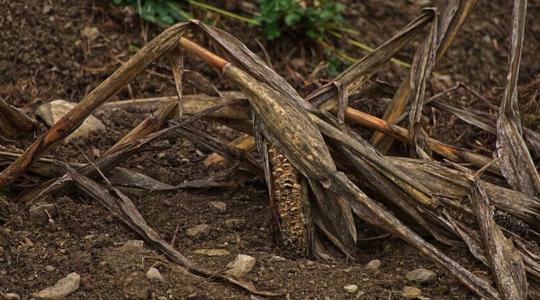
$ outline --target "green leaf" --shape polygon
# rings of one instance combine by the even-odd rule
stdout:
[[[310,1],[308,7],[303,7],[298,0],[258,0],[260,15],[256,20],[263,26],[262,31],[265,37],[270,40],[281,36],[281,33],[287,31],[306,34],[309,37],[317,40],[322,38],[327,31],[333,28],[345,25],[345,20],[340,13],[346,8],[344,4],[326,0]]]

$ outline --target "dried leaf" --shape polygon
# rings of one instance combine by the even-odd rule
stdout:
[[[432,11],[427,11],[409,23],[399,32],[390,39],[366,56],[355,63],[342,73],[336,77],[333,81],[338,83],[351,94],[361,88],[374,73],[377,69],[389,60],[400,50],[415,37],[418,32],[434,17]],[[310,102],[324,110],[327,110],[335,107],[339,99],[335,83],[329,83],[310,94],[306,99]]]
[[[173,49],[170,55],[170,59],[171,67],[175,83],[175,87],[177,92],[177,107],[178,111],[177,113],[178,117],[181,117],[183,113],[182,109],[183,95],[183,85],[182,81],[184,70],[184,66],[182,48],[178,47]]]
[[[426,84],[435,63],[435,58],[439,45],[436,38],[445,34],[438,33],[438,30],[445,32],[448,28],[439,28],[439,20],[436,10],[434,13],[435,16],[432,23],[431,28],[426,38],[417,51],[412,64],[410,74],[410,89],[412,90],[411,99],[412,97],[411,111],[409,115],[409,131],[410,137],[417,155],[422,158],[427,160],[431,159],[431,152],[426,141],[426,135],[421,123],[424,101]],[[452,4],[447,7],[452,7]]]
[[[437,31],[437,51],[436,60],[440,59],[444,54],[461,28],[466,19],[476,4],[477,0],[451,0],[446,3],[446,7],[444,7]],[[401,84],[393,98],[391,103],[387,107],[384,114],[383,119],[392,124],[403,114],[411,98],[411,92],[412,92],[409,75]],[[384,133],[379,132],[375,132],[372,137],[371,141],[383,154],[387,152],[391,146],[393,138],[385,137]]]
[[[525,28],[527,0],[515,0],[514,5],[512,27],[512,31],[511,54],[509,60],[509,68],[504,96],[500,109],[499,116],[497,123],[497,155],[500,159],[499,165],[504,176],[512,187],[530,196],[540,197],[540,177],[525,143],[522,137],[522,131],[518,105],[517,83]]]
[[[47,151],[55,146],[64,139],[72,132],[77,129],[84,120],[98,107],[106,101],[118,91],[124,87],[139,74],[145,70],[148,65],[177,45],[178,38],[184,33],[188,26],[188,23],[180,23],[169,28],[147,44],[140,50],[136,54],[93,90],[60,120],[44,134],[36,139],[34,143],[25,150],[24,154],[6,168],[0,174],[0,188],[5,186],[14,181],[29,167],[31,163],[37,159]]]
[[[471,201],[474,207],[480,229],[492,271],[499,290],[503,299],[514,300],[523,300],[527,299],[527,283],[524,264],[519,252],[513,245],[512,241],[506,238],[496,223],[493,218],[493,211],[490,205],[488,196],[482,182],[476,176],[474,179],[474,185],[471,196]]]

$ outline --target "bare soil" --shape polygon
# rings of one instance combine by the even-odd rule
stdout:
[[[258,259],[255,268],[247,277],[260,289],[284,293],[283,299],[401,299],[400,291],[405,285],[416,286],[404,278],[406,273],[420,267],[435,271],[438,277],[434,282],[419,286],[423,296],[433,299],[474,299],[473,295],[442,269],[430,262],[405,243],[392,237],[360,245],[357,261],[345,261],[337,252],[335,264],[302,259],[276,260],[275,256],[287,256],[273,245],[266,189],[261,179],[254,179],[243,186],[226,189],[179,191],[175,193],[132,196],[133,200],[149,224],[190,259],[212,270],[221,270],[238,254],[248,254]],[[36,222],[30,219],[26,208],[10,203],[15,194],[26,187],[20,186],[11,190],[0,204],[0,213],[7,220],[0,223],[0,293],[15,292],[26,300],[34,292],[51,285],[72,271],[82,275],[81,286],[69,299],[233,299],[251,299],[249,294],[226,283],[201,279],[185,273],[146,244],[141,248],[125,245],[126,241],[139,238],[100,206],[76,193],[44,201],[55,204],[57,214],[51,222]],[[41,103],[57,99],[64,99],[77,102],[161,29],[142,23],[131,11],[112,6],[109,1],[37,1],[0,1],[0,98],[29,111]],[[482,0],[436,71],[441,75],[432,80],[429,90],[434,94],[460,81],[467,83],[497,104],[504,83],[509,40],[511,5],[508,1],[492,1]],[[312,80],[308,77],[324,57],[323,49],[309,41],[286,37],[275,42],[258,44],[256,30],[236,21],[221,19],[217,24],[236,35],[258,54],[264,57],[263,46],[274,68],[304,94],[330,78],[325,70]],[[204,167],[201,162],[206,151],[185,140],[169,139],[154,145],[161,150],[136,155],[123,165],[170,184],[201,178],[219,169]],[[349,1],[347,12],[348,21],[363,34],[358,39],[369,45],[380,45],[419,13],[422,1]],[[65,160],[85,162],[83,154],[94,154],[105,150],[151,112],[135,108],[95,114],[108,126],[107,134],[97,134],[75,143],[58,147],[50,156]],[[494,136],[466,131],[468,126],[442,112],[433,110],[428,113],[433,135],[445,141],[484,153],[493,147]],[[174,94],[174,83],[165,62],[159,62],[113,98],[118,99]],[[537,54],[540,44],[539,2],[531,0],[520,81],[526,83],[533,81],[540,70]],[[466,249],[444,247],[445,252],[482,276],[486,274],[484,267],[473,259],[463,260]],[[377,77],[396,87],[408,70],[390,63]],[[529,100],[523,104],[524,119],[532,129],[538,129],[539,103]],[[368,99],[354,105],[379,116],[384,108],[384,99]],[[483,105],[461,90],[447,99],[460,107]],[[0,145],[24,149],[42,129],[42,125],[37,131],[17,141],[0,138]],[[202,223],[210,225],[209,234],[196,238],[186,237],[185,230]],[[210,78],[219,79],[218,75],[194,59],[187,59],[188,68],[201,71]],[[150,266],[156,266],[165,278],[163,283],[149,282],[144,275]],[[227,249],[230,255],[211,257],[193,253],[198,249]],[[227,212],[219,212],[208,205],[211,200],[227,202]],[[376,271],[365,270],[365,264],[372,259],[381,259],[382,266]],[[416,43],[399,55],[402,60],[411,61]],[[219,126],[199,122],[199,126],[215,133],[224,131]],[[349,295],[342,287],[352,283],[359,287],[357,292]],[[349,46],[347,51],[358,58],[366,54]],[[378,233],[367,229],[362,237],[367,239]],[[227,84],[214,80],[220,89],[232,88]],[[214,16],[198,11],[199,18]],[[195,92],[194,88],[187,86],[185,93]],[[94,36],[86,34],[96,28]]]

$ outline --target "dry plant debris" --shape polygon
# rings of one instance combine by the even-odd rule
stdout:
[[[517,101],[518,89],[517,85],[527,5],[525,0],[514,0],[511,52],[506,87],[498,117],[479,115],[442,103],[425,99],[426,83],[434,67],[448,48],[477,2],[452,0],[439,12],[434,9],[426,10],[392,38],[328,83],[304,98],[285,80],[233,36],[224,31],[195,20],[171,26],[140,50],[68,112],[22,153],[1,151],[0,159],[10,163],[0,174],[0,189],[25,179],[21,175],[31,172],[45,178],[38,186],[21,194],[16,200],[29,206],[42,197],[68,191],[73,186],[98,202],[172,261],[195,275],[224,280],[259,295],[275,296],[287,291],[259,291],[252,283],[229,272],[219,273],[196,265],[165,241],[148,225],[131,200],[118,186],[158,192],[190,188],[206,188],[240,185],[252,176],[264,177],[268,186],[277,242],[292,256],[311,256],[326,260],[337,259],[328,248],[330,244],[352,260],[356,257],[359,226],[373,226],[402,239],[445,269],[482,299],[534,299],[540,294],[540,253],[537,243],[539,239],[540,179],[524,136],[533,150],[538,151],[538,134],[521,126]],[[118,167],[130,156],[146,150],[153,141],[178,135],[215,152],[204,164],[210,165],[225,160],[234,164],[222,174],[174,186],[165,184],[146,175]],[[85,164],[64,162],[41,158],[44,154],[64,140],[96,110],[129,105],[146,105],[151,103],[159,108],[92,163]],[[425,26],[429,27],[415,56],[410,74],[396,91],[382,119],[349,107],[350,94],[361,93],[378,69],[421,32]],[[433,105],[448,111],[483,130],[497,133],[496,160],[443,143],[428,136],[422,125],[423,107]],[[113,95],[128,84],[154,61],[163,56],[168,56],[176,88],[176,96],[105,103]],[[426,236],[446,245],[464,244],[470,251],[470,255],[488,267],[495,284],[462,266],[429,241]],[[219,92],[213,84],[200,73],[184,70],[184,60],[197,57],[218,70],[238,88],[239,92]],[[245,134],[230,145],[190,124],[202,118],[220,123]],[[13,136],[13,132],[33,126],[33,121],[2,101],[0,112],[11,125],[1,133]],[[392,144],[393,137],[410,145],[412,158],[384,156]],[[203,33],[219,55],[190,40],[188,33]],[[356,124],[375,130],[371,144],[350,128],[349,124]],[[205,95],[183,95],[183,81],[194,82]],[[408,114],[408,130],[396,124],[407,119],[403,114]],[[252,154],[256,147],[259,159]]]

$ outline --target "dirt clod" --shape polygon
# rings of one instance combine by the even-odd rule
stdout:
[[[29,213],[29,219],[31,222],[38,223],[44,223],[48,221],[49,219],[57,216],[57,212],[54,204],[48,203],[38,203],[31,206],[28,211]]]

